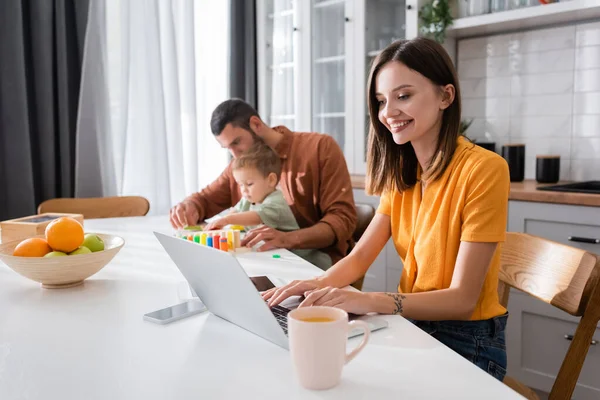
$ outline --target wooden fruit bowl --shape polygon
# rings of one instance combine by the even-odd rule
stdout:
[[[104,242],[106,250],[89,254],[45,258],[41,257],[18,257],[12,255],[15,248],[22,240],[13,241],[0,245],[0,260],[9,267],[19,274],[34,281],[41,283],[43,288],[65,288],[80,285],[86,279],[101,270],[118,253],[125,243],[121,237],[107,234],[97,234]]]

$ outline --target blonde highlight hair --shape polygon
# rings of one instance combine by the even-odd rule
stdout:
[[[413,39],[396,41],[383,50],[373,61],[367,85],[367,100],[370,119],[368,140],[366,192],[371,195],[380,195],[385,191],[404,191],[414,186],[418,180],[419,164],[413,147],[410,142],[400,145],[396,144],[387,128],[378,120],[379,105],[376,95],[376,79],[379,72],[388,62],[398,62],[419,73],[436,85],[442,87],[451,83],[455,89],[454,101],[443,111],[441,127],[434,154],[421,178],[424,181],[435,181],[441,177],[450,163],[455,152],[459,131],[461,112],[460,89],[456,71],[450,58],[444,48],[438,42],[422,37]]]
[[[252,168],[258,170],[266,179],[272,172],[276,175],[278,183],[280,178],[282,167],[279,155],[272,149],[262,141],[257,141],[250,149],[239,157],[233,160],[232,169],[237,170],[247,168]]]

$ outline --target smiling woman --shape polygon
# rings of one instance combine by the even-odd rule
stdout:
[[[504,331],[507,319],[506,309],[500,305],[497,292],[500,257],[499,243],[505,240],[509,186],[508,166],[500,156],[473,144],[459,134],[460,114],[460,90],[452,62],[441,45],[428,39],[419,38],[391,43],[374,61],[369,80],[368,95],[371,122],[368,155],[368,192],[382,196],[376,215],[351,253],[319,278],[295,282],[263,294],[272,306],[292,295],[307,295],[300,307],[315,305],[339,307],[356,314],[377,313],[403,315],[425,331],[499,380],[505,376],[506,360]],[[397,293],[368,293],[340,290],[365,274],[391,236],[403,265],[403,270]]]
[[[389,47],[380,53],[374,62],[369,81],[369,111],[374,122],[370,128],[369,141],[368,164],[369,174],[378,178],[370,180],[369,192],[381,192],[388,183],[385,179],[391,179],[400,191],[406,189],[416,184],[418,164],[425,166],[426,175],[435,180],[443,173],[453,156],[459,131],[461,107],[460,91],[455,70],[444,67],[453,63],[445,52],[427,64],[422,53],[435,51],[435,44],[424,41],[421,46]],[[419,152],[423,159],[416,160]],[[403,168],[395,168],[400,162]],[[385,132],[392,132],[391,136]],[[393,147],[392,142],[398,145]]]

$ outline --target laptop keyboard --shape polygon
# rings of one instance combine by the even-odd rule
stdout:
[[[271,311],[274,316],[286,335],[288,335],[287,315],[291,310],[287,308],[286,308],[279,305],[271,307]],[[362,329],[356,328],[349,332],[349,337],[355,336],[357,333],[362,333]],[[361,316],[352,313],[348,313],[350,321],[356,319]],[[376,330],[387,326],[387,324],[384,326],[377,327],[374,329],[371,326],[371,330]]]
[[[271,311],[275,317],[277,321],[284,331],[287,336],[288,333],[287,318],[287,314],[292,310],[290,310],[284,307],[277,305],[272,307],[271,306]]]

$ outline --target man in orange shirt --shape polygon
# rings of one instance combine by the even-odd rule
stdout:
[[[280,187],[301,229],[290,232],[281,232],[267,226],[259,227],[248,233],[242,244],[252,246],[264,241],[258,251],[276,248],[299,249],[319,249],[330,256],[332,265],[346,255],[357,220],[349,172],[341,149],[332,137],[324,134],[292,132],[284,126],[270,127],[263,122],[254,108],[242,100],[231,99],[222,103],[214,110],[211,120],[211,129],[216,139],[222,147],[228,149],[234,158],[245,152],[257,141],[262,140],[277,152],[282,162]],[[231,163],[215,181],[198,193],[191,195],[170,210],[170,220],[173,227],[180,228],[197,223],[235,205],[241,198],[240,189],[232,176]]]

